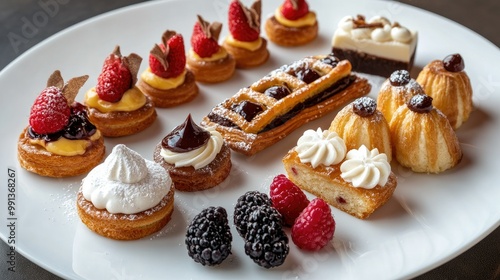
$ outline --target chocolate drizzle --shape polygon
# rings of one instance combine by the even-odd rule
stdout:
[[[191,114],[189,114],[184,123],[174,128],[168,135],[164,137],[161,143],[162,147],[173,152],[182,153],[188,152],[196,149],[206,144],[210,138],[210,133],[196,124],[192,119]]]

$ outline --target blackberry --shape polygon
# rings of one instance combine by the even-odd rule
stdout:
[[[245,242],[244,248],[247,255],[257,264],[265,268],[269,268],[279,266],[283,264],[289,252],[288,238],[282,227],[282,215],[273,207],[265,205],[257,207],[248,215],[248,219],[246,225],[247,232],[244,238]]]
[[[240,236],[244,237],[246,233],[246,222],[251,211],[257,207],[263,205],[271,206],[271,199],[267,195],[267,194],[256,191],[249,191],[239,197],[235,206],[233,219],[237,230]]]
[[[221,207],[208,207],[195,216],[188,227],[185,242],[187,246],[189,256],[199,263],[211,266],[220,264],[224,260],[231,254],[231,247],[232,237],[228,223],[228,218],[226,210]]]

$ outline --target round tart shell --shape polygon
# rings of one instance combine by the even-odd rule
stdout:
[[[229,44],[225,41],[223,42],[223,46],[229,54],[233,56],[236,62],[236,68],[250,68],[258,66],[264,64],[268,60],[269,56],[269,52],[267,48],[267,40],[261,37],[262,43],[259,49],[252,51],[243,48],[235,47]]]
[[[298,46],[306,44],[312,41],[317,37],[318,33],[318,22],[316,21],[314,25],[307,26],[301,27],[291,27],[285,26],[278,22],[274,15],[266,20],[265,25],[265,31],[269,40],[279,45],[284,46]]]
[[[207,83],[216,83],[220,82],[225,81],[231,78],[235,72],[236,62],[232,56],[229,53],[226,57],[215,61],[207,61],[194,59],[190,56],[187,56],[187,68],[192,71],[195,77],[196,81]]]

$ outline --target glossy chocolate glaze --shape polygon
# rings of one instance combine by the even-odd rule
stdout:
[[[164,137],[161,143],[162,147],[171,151],[179,153],[188,152],[196,149],[206,144],[210,138],[210,133],[196,124],[192,119],[190,113],[184,123],[174,128],[168,135]]]
[[[433,99],[433,98],[427,95],[423,94],[418,94],[414,96],[409,100],[407,105],[410,110],[419,113],[426,113],[431,111],[433,107],[432,103]]]
[[[459,72],[463,71],[465,67],[464,62],[464,61],[461,55],[457,53],[457,54],[448,55],[448,56],[443,59],[443,65],[446,70],[450,72]]]
[[[352,104],[354,113],[362,117],[365,117],[373,115],[376,110],[377,105],[375,100],[373,98],[367,97],[363,97],[356,99]]]

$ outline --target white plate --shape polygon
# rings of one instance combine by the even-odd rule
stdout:
[[[368,17],[382,15],[419,31],[419,42],[415,68],[421,68],[430,61],[457,52],[464,57],[467,71],[473,84],[476,109],[469,120],[458,132],[464,153],[463,161],[454,169],[439,175],[415,174],[394,166],[400,182],[393,198],[364,222],[333,208],[337,226],[333,242],[319,253],[302,252],[291,243],[291,252],[283,266],[267,270],[255,265],[244,253],[242,240],[232,226],[233,240],[232,255],[219,267],[203,267],[188,257],[184,243],[185,228],[189,220],[202,209],[211,205],[223,205],[231,216],[236,198],[248,190],[266,191],[273,176],[284,172],[280,159],[306,128],[327,128],[335,113],[302,127],[279,144],[249,158],[234,153],[233,159],[234,167],[229,178],[218,187],[204,192],[176,194],[175,211],[171,222],[159,233],[138,241],[120,242],[103,238],[88,230],[80,221],[75,212],[75,195],[82,177],[62,179],[43,178],[21,169],[16,158],[16,138],[26,125],[31,104],[55,69],[60,69],[65,79],[86,74],[91,75],[77,99],[81,101],[83,92],[94,85],[105,57],[119,44],[124,55],[134,51],[144,57],[141,70],[146,67],[148,52],[166,28],[183,33],[187,49],[196,13],[211,21],[217,20],[224,23],[222,38],[227,34],[226,15],[228,1],[185,0],[181,1],[150,2],[115,11],[78,24],[41,43],[17,59],[0,73],[3,107],[1,113],[3,135],[0,139],[2,154],[1,169],[4,187],[0,188],[0,206],[4,224],[7,220],[7,168],[16,169],[16,250],[34,262],[62,277],[74,279],[165,279],[236,279],[305,278],[372,279],[405,278],[418,275],[456,256],[476,243],[500,224],[500,212],[497,162],[500,157],[499,138],[500,103],[499,86],[493,75],[500,73],[500,59],[497,48],[481,37],[449,20],[399,3],[372,1],[310,1],[310,7],[317,12],[320,25],[320,37],[313,43],[299,48],[281,48],[270,43],[271,60],[257,69],[239,70],[230,81],[216,85],[200,85],[201,95],[191,103],[170,109],[158,109],[159,118],[152,127],[137,135],[115,139],[105,139],[109,152],[116,143],[124,143],[150,160],[155,145],[175,126],[181,123],[189,112],[198,122],[213,106],[277,67],[308,55],[329,53],[330,40],[339,19],[346,15],[364,14]],[[272,13],[278,3],[263,2],[263,18]],[[381,79],[369,77],[374,86],[370,96],[376,96]],[[3,225],[0,229],[1,238],[6,241],[10,235],[9,229]]]

